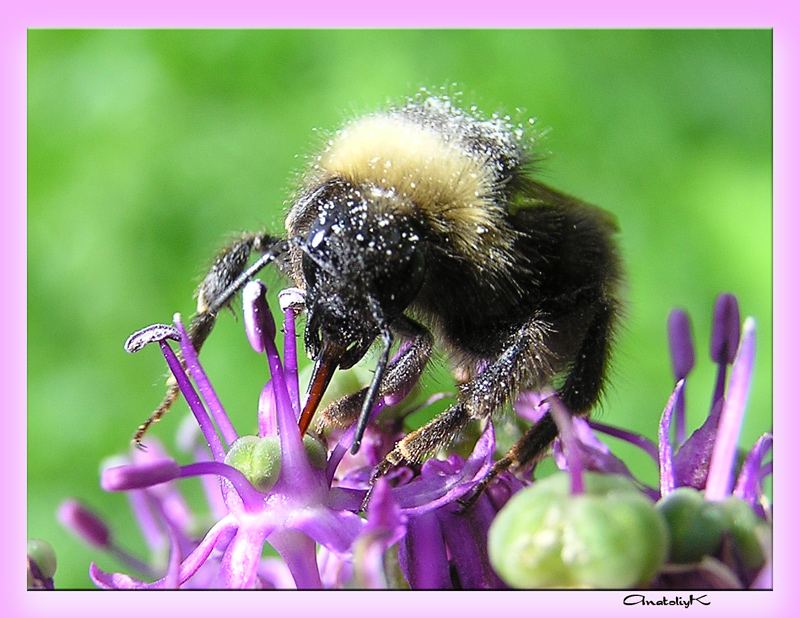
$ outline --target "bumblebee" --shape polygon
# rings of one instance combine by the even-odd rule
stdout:
[[[353,119],[334,134],[309,167],[287,215],[285,240],[265,233],[244,233],[218,255],[198,290],[198,309],[188,328],[193,345],[199,350],[212,328],[219,312],[255,273],[274,260],[306,294],[305,348],[314,363],[307,399],[299,420],[302,433],[308,429],[335,370],[351,368],[377,343],[380,351],[371,385],[331,404],[321,414],[323,424],[346,426],[358,423],[352,451],[357,451],[375,401],[397,393],[420,376],[437,346],[448,354],[457,375],[463,377],[455,403],[421,428],[406,435],[378,467],[376,476],[401,463],[418,462],[446,443],[473,419],[488,419],[523,390],[554,387],[562,403],[574,415],[587,415],[602,393],[621,302],[622,273],[615,218],[606,211],[552,189],[532,177],[533,141],[522,128],[499,116],[484,117],[475,109],[464,110],[450,98],[423,92],[401,105]],[[519,468],[541,456],[557,435],[555,422],[545,414],[494,467],[488,478],[510,467]],[[173,384],[163,402],[133,438],[138,444],[149,424],[164,414],[179,394]],[[390,362],[390,347],[397,340],[404,342]],[[262,254],[249,268],[249,257]]]

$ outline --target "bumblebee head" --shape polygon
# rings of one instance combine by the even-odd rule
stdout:
[[[424,276],[424,258],[412,218],[384,205],[400,198],[392,193],[369,187],[357,187],[348,182],[336,179],[327,183],[307,199],[316,199],[316,219],[309,227],[306,239],[301,243],[303,277],[305,281],[307,317],[305,339],[307,352],[315,362],[308,398],[301,420],[301,426],[305,431],[336,368],[348,369],[361,360],[379,335],[387,339],[391,323],[408,307],[420,289]]]

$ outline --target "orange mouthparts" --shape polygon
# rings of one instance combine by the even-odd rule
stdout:
[[[314,415],[325,392],[338,365],[338,359],[333,355],[328,355],[324,349],[320,355],[315,365],[308,392],[308,397],[305,405],[299,420],[299,425],[301,436],[305,434],[310,425]]]

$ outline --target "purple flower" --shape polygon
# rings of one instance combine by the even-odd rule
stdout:
[[[266,303],[264,286],[253,282],[244,290],[248,333],[257,350],[266,352],[272,377],[263,390],[259,411],[259,436],[237,436],[190,345],[181,321],[176,315],[175,329],[160,326],[136,333],[129,346],[139,347],[150,340],[160,345],[208,445],[212,457],[182,466],[170,458],[160,456],[105,470],[101,481],[105,489],[113,491],[145,490],[154,494],[161,485],[192,476],[218,478],[223,514],[198,543],[185,543],[177,524],[166,517],[166,528],[171,544],[170,562],[166,575],[151,584],[120,574],[106,574],[93,564],[90,573],[96,584],[103,587],[157,588],[186,586],[209,561],[216,563],[213,581],[204,581],[211,586],[228,588],[259,587],[267,584],[260,575],[265,566],[261,557],[264,544],[269,544],[282,557],[298,588],[314,588],[322,586],[316,559],[316,543],[341,556],[350,556],[355,539],[364,527],[364,520],[347,508],[357,501],[349,493],[331,486],[324,449],[311,438],[302,439],[297,424],[299,405],[296,371],[285,371],[273,340],[275,329]],[[198,394],[165,339],[177,339]],[[284,354],[288,364],[296,368],[295,338],[287,335]],[[293,332],[294,309],[286,307],[286,332]]]
[[[373,527],[373,517],[378,516],[383,522],[384,538],[392,538],[383,547],[384,551],[396,543],[398,567],[407,585],[414,589],[480,589],[505,587],[490,565],[486,548],[488,529],[495,516],[513,493],[524,485],[508,472],[499,475],[467,509],[464,501],[488,472],[492,464],[495,445],[493,425],[488,424],[467,460],[453,453],[445,459],[430,459],[420,466],[402,466],[393,470],[372,489],[367,512],[367,529]],[[353,469],[341,479],[340,485],[368,492],[372,466],[380,461],[381,454],[373,463],[361,469]],[[371,572],[379,573],[382,581],[388,580],[389,568],[384,566]],[[358,575],[357,560],[355,581],[368,588],[374,585]],[[344,566],[328,566],[334,573],[341,573]],[[379,444],[392,443],[372,437]],[[403,436],[394,434],[395,441]]]
[[[700,563],[676,568],[662,576],[661,585],[685,587],[689,581],[693,586],[716,587],[771,587],[771,508],[763,492],[763,479],[771,473],[772,465],[763,461],[772,444],[772,433],[763,434],[745,457],[741,467],[736,467],[739,436],[754,368],[755,344],[755,320],[748,317],[740,328],[738,303],[733,295],[723,294],[717,298],[713,317],[710,356],[719,368],[709,415],[703,425],[684,441],[677,432],[678,447],[669,439],[669,429],[674,417],[683,417],[682,401],[688,372],[675,371],[678,381],[663,413],[659,428],[660,492],[665,508],[674,493],[676,503],[692,495],[685,492],[678,496],[676,490],[686,488],[703,491],[704,504],[697,506],[701,516],[733,517],[733,526],[725,531],[715,552]],[[669,331],[674,367],[682,364],[675,358],[692,346],[688,328],[674,326],[681,322],[688,324],[688,316],[679,321],[671,320]],[[745,512],[742,505],[748,505],[749,511]]]
[[[669,342],[677,384],[667,402],[658,427],[658,443],[619,428],[567,415],[552,392],[522,394],[516,401],[517,413],[534,423],[549,411],[558,425],[560,435],[552,446],[556,465],[569,474],[572,495],[584,495],[584,473],[594,472],[629,480],[653,501],[668,525],[671,544],[669,558],[649,585],[655,587],[708,588],[771,587],[771,508],[763,490],[763,479],[771,473],[772,465],[763,461],[772,445],[772,434],[765,433],[747,454],[741,466],[736,468],[737,445],[754,365],[755,321],[748,317],[740,328],[738,304],[732,295],[722,295],[717,299],[712,327],[711,358],[718,365],[717,380],[708,417],[701,427],[685,438],[685,388],[695,361],[688,316],[683,311],[673,311],[668,322]],[[548,562],[553,556],[543,555],[543,563],[499,559],[496,566],[520,585],[586,585],[602,572],[583,572],[570,566],[569,560]],[[642,448],[659,465],[659,488],[648,487],[633,477],[628,467],[597,438],[596,432],[609,434]],[[524,543],[533,532],[530,518],[516,503],[514,520],[505,516],[497,534],[498,557],[508,554],[505,543]],[[559,527],[574,525],[572,507],[564,506],[564,520],[543,532],[543,538],[557,538]],[[599,537],[587,537],[587,551],[596,550],[605,542]],[[552,576],[554,565],[565,569],[561,578]],[[528,500],[527,514],[538,497],[534,492]],[[538,492],[545,498],[553,483],[549,483]],[[675,425],[675,438],[670,440],[670,430]]]
[[[677,487],[687,486],[705,490],[707,500],[720,500],[731,493],[735,480],[734,464],[739,436],[754,366],[755,336],[755,321],[751,318],[746,319],[742,328],[738,323],[739,311],[735,297],[724,294],[717,298],[712,329],[711,356],[718,366],[717,379],[709,414],[703,425],[676,447],[669,439],[669,430],[673,417],[680,412],[677,405],[685,388],[687,375],[676,372],[677,384],[662,416],[659,429],[659,441],[662,496]],[[739,473],[741,497],[757,508],[762,477],[759,473],[766,453],[773,440],[770,433],[762,436]],[[688,329],[670,329],[671,349],[691,347]],[[730,376],[726,387],[726,379],[730,365]],[[675,342],[679,339],[684,340],[680,345]]]
[[[401,436],[395,425],[369,428],[362,453],[354,457],[347,452],[353,436],[352,428],[344,432],[328,456],[309,435],[302,440],[296,423],[300,411],[294,341],[294,309],[286,306],[284,363],[279,356],[273,340],[275,331],[262,286],[252,283],[245,291],[245,326],[254,348],[267,354],[272,377],[262,391],[259,407],[259,436],[237,436],[201,367],[177,315],[174,328],[159,324],[139,332],[129,340],[128,347],[138,349],[151,341],[159,343],[207,444],[207,451],[196,452],[194,463],[181,466],[158,447],[134,452],[130,463],[105,469],[101,482],[106,491],[126,491],[130,496],[155,503],[157,519],[170,544],[170,562],[165,575],[150,584],[121,573],[107,574],[93,564],[89,572],[97,585],[110,588],[215,587],[264,587],[278,584],[278,578],[264,579],[265,561],[260,558],[264,544],[272,546],[284,561],[298,588],[389,585],[385,556],[390,548],[398,546],[400,570],[412,587],[490,587],[503,586],[489,565],[485,547],[486,534],[494,514],[520,484],[505,474],[466,511],[460,501],[490,469],[495,437],[490,424],[467,461],[453,454],[445,461],[433,460],[424,463],[419,474],[403,466],[375,484],[365,519],[356,516],[370,487],[371,469]],[[186,532],[191,516],[183,508],[167,508],[168,496],[177,493],[176,480],[191,476],[220,479],[217,491],[207,485],[218,519],[202,539],[192,539]],[[178,340],[195,390],[166,339]],[[149,566],[132,559],[125,561],[141,573],[153,573]],[[142,528],[147,531],[157,527],[144,520]],[[373,416],[387,404],[379,401]]]
[[[685,426],[685,392],[687,380],[695,361],[688,316],[681,310],[673,310],[668,321],[668,334],[673,368],[677,383],[662,413],[659,424],[657,445],[645,437],[597,422],[574,418],[573,424],[582,463],[587,469],[630,476],[628,469],[588,428],[625,440],[639,447],[652,457],[660,468],[659,489],[649,491],[656,498],[665,496],[679,486],[705,490],[707,499],[718,500],[733,494],[747,501],[761,517],[765,516],[762,481],[771,471],[771,465],[762,462],[772,444],[772,433],[765,433],[750,451],[736,477],[735,459],[738,440],[754,366],[755,321],[748,317],[741,327],[738,322],[739,312],[736,297],[723,293],[716,302],[712,326],[711,359],[718,364],[717,378],[709,413],[704,423],[687,438],[681,438],[682,431],[676,431],[674,440],[670,439],[671,426]],[[568,469],[558,439],[553,447],[557,464],[563,469]],[[517,409],[531,418],[531,408],[518,402]],[[539,414],[547,409],[547,402],[543,400]]]
[[[444,460],[430,459],[423,464],[420,475],[395,490],[394,494],[408,520],[408,530],[399,547],[400,568],[413,589],[444,589],[459,588],[468,589],[505,587],[489,563],[486,543],[489,527],[498,510],[488,492],[481,494],[468,509],[461,502],[489,471],[495,446],[493,426],[489,423],[467,461],[454,454]],[[508,483],[504,477],[499,483]]]
[[[366,512],[366,524],[354,543],[352,561],[344,560],[322,546],[319,553],[322,579],[326,587],[339,587],[344,582],[349,582],[359,588],[370,589],[382,589],[391,587],[394,582],[392,565],[387,559],[387,550],[398,542],[406,533],[407,518],[401,511],[386,477],[381,477],[376,480]]]
[[[192,534],[194,519],[175,483],[164,483],[152,488],[128,491],[127,495],[134,515],[138,523],[150,556],[161,556],[168,547],[170,539],[174,539],[177,545],[192,547],[197,543]],[[77,500],[67,498],[59,507],[58,518],[62,525],[86,543],[107,553],[129,568],[147,578],[156,579],[164,568],[131,553],[117,543],[112,526],[99,515]],[[147,452],[133,453],[132,457],[147,465],[147,461],[165,457],[163,449],[154,439]],[[121,458],[114,462],[115,466],[122,463]]]

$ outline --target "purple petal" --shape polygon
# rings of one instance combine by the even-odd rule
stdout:
[[[265,558],[261,560],[258,571],[258,576],[264,587],[276,589],[295,589],[297,586],[288,568],[284,562],[277,558]]]
[[[623,461],[611,453],[610,448],[598,439],[585,419],[578,417],[572,417],[572,424],[576,439],[576,445],[581,464],[587,470],[613,474],[619,474],[633,478],[632,474]],[[567,462],[563,449],[562,442],[559,438],[553,446],[553,455],[556,463],[560,469],[567,470]]]
[[[163,583],[159,581],[153,584],[149,584],[143,581],[121,573],[107,573],[98,568],[96,563],[92,562],[90,566],[89,575],[97,587],[104,589],[124,589],[129,590],[133,589],[138,590],[163,588]]]
[[[297,511],[293,511],[284,524],[288,528],[299,530],[321,545],[338,554],[347,554],[351,552],[353,543],[365,526],[365,521],[353,513],[346,511],[337,512],[325,507],[310,507]]]
[[[485,494],[489,499],[495,512],[498,512],[510,499],[515,493],[527,485],[508,470],[500,474],[486,487]]]
[[[551,390],[544,390],[540,391],[526,391],[519,394],[515,400],[513,407],[516,413],[523,418],[531,423],[535,423],[539,421],[549,409],[549,398],[556,393]]]
[[[740,431],[750,387],[755,353],[755,321],[749,316],[744,323],[742,340],[732,367],[728,390],[725,398],[716,441],[712,454],[705,494],[707,500],[721,500],[728,495],[732,478],[732,471]]]
[[[401,540],[406,532],[406,517],[402,514],[388,482],[383,476],[376,480],[367,511],[367,523],[354,545],[354,557],[353,561],[357,584],[361,587],[375,589],[388,587],[384,567],[384,558],[387,548]]]
[[[485,431],[477,442],[473,452],[460,471],[449,474],[443,473],[442,463],[435,460],[428,460],[423,466],[423,474],[406,485],[395,489],[394,494],[405,513],[414,516],[433,510],[464,496],[486,475],[491,467],[495,443],[492,423],[488,423]]]
[[[368,534],[358,539],[354,547],[353,575],[356,586],[362,589],[385,589],[389,587],[385,571],[384,561],[385,551],[381,542],[373,542],[374,535]]]
[[[680,447],[673,457],[673,464],[676,486],[688,486],[700,490],[705,489],[710,460],[717,434],[719,422],[723,404],[723,399],[719,399],[712,407],[709,415],[704,422]]]
[[[484,473],[491,465],[495,447],[495,436],[493,424],[490,422],[476,443],[474,449],[465,463],[462,472],[465,479],[473,480],[482,478]]]
[[[357,425],[355,422],[344,432],[336,445],[331,452],[326,469],[326,477],[329,484],[332,483],[336,470],[344,457],[349,451],[354,439]],[[370,413],[368,427],[386,406],[381,398],[375,405]]]
[[[580,446],[573,427],[572,417],[556,395],[550,401],[550,414],[558,429],[560,442],[566,453],[567,467],[570,475],[572,495],[580,495],[584,493],[583,472],[583,467],[580,454]]]
[[[456,569],[460,586],[465,589],[497,589],[506,587],[490,566],[487,547],[487,538],[490,525],[493,520],[495,513],[487,496],[483,495],[465,512],[457,512],[449,508],[444,508],[437,511],[447,548],[451,557],[451,563]]]
[[[162,521],[157,518],[153,508],[153,500],[146,490],[133,490],[125,492],[137,523],[151,552],[160,551],[164,548],[165,542]]]
[[[166,522],[167,535],[170,542],[170,553],[166,576],[164,578],[164,587],[170,589],[177,589],[180,585],[179,577],[182,558],[181,546],[179,538],[179,532],[168,518]]]
[[[678,397],[684,386],[684,380],[679,380],[664,409],[659,426],[658,436],[659,442],[660,491],[662,497],[667,495],[673,491],[675,487],[675,478],[673,469],[672,448],[669,438],[669,431],[673,412]]]
[[[232,515],[228,515],[217,523],[210,529],[201,542],[195,549],[183,562],[179,570],[178,584],[181,585],[194,575],[205,563],[213,550],[224,536],[238,529],[238,523]]]
[[[145,582],[120,573],[109,574],[102,571],[93,563],[90,568],[90,576],[98,587],[114,589],[160,589],[166,587],[168,579],[171,585],[180,586],[196,573],[199,568],[204,564],[217,543],[223,535],[236,528],[236,521],[229,517],[215,524],[203,540],[181,565],[178,571],[177,582],[173,572],[167,577],[151,583]]]
[[[330,489],[327,505],[331,508],[339,511],[344,510],[354,512],[359,511],[366,496],[366,489],[362,489],[335,486]]]
[[[389,482],[383,476],[376,480],[367,509],[367,520],[365,531],[380,531],[385,543],[384,549],[398,541],[405,534],[407,517],[401,512],[400,507],[392,492]]]
[[[453,588],[450,576],[450,568],[440,522],[435,512],[428,512],[409,520],[407,534],[400,543],[398,556],[401,570],[412,589],[432,589],[439,590]]]
[[[761,436],[748,454],[743,464],[733,492],[736,497],[743,499],[747,501],[754,506],[758,503],[760,483],[762,479],[761,472],[762,460],[772,445],[773,439],[771,432]]]
[[[317,589],[322,588],[322,583],[316,557],[315,542],[301,531],[281,527],[269,536],[267,540],[283,559],[291,573],[298,589]]]
[[[228,589],[241,589],[252,588],[256,587],[258,569],[266,537],[271,530],[262,526],[249,524],[239,528],[236,534],[226,549],[220,567],[219,576],[221,587]]]
[[[354,564],[355,560],[351,558],[344,558],[321,545],[317,552],[317,557],[318,569],[323,588],[328,589],[339,589],[345,587],[351,586],[355,583],[358,587],[362,587],[354,579]],[[362,586],[366,588],[370,586]]]

